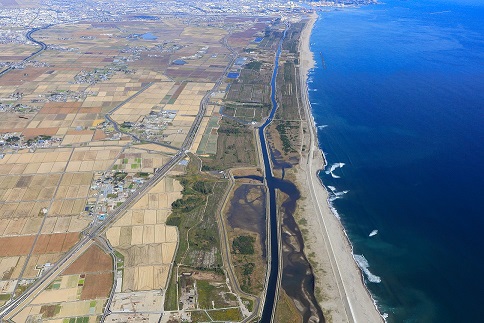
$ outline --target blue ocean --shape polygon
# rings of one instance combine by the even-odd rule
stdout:
[[[364,279],[381,312],[386,313],[388,322],[484,322],[484,282],[484,2],[475,0],[435,0],[407,1],[385,0],[385,3],[357,8],[331,9],[321,11],[311,37],[311,47],[317,65],[308,78],[313,114],[318,127],[319,142],[326,155],[328,166],[319,174],[331,195],[331,203],[342,222],[352,243],[357,260],[364,273]]]

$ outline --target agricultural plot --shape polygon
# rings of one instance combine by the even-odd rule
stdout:
[[[264,33],[267,22],[258,18],[218,18],[213,21],[164,16],[163,19],[150,21],[83,22],[55,25],[34,34],[49,47],[36,57],[37,64],[27,64],[0,77],[0,101],[9,105],[0,114],[0,134],[6,144],[0,159],[0,299],[7,299],[11,293],[21,293],[28,285],[17,285],[17,279],[22,278],[29,284],[76,243],[82,230],[97,216],[99,220],[119,205],[167,161],[166,154],[175,154],[182,145],[199,111],[202,100],[224,74],[234,55],[225,45],[225,41],[240,52],[257,36]],[[159,312],[180,240],[177,228],[166,223],[174,202],[181,200],[183,187],[173,176],[186,170],[184,165],[177,165],[169,176],[160,181],[107,230],[106,236],[117,252],[118,272],[113,273],[113,259],[97,247],[91,247],[15,317],[14,321],[96,322],[101,314],[115,279],[120,283],[115,292],[111,309],[118,313],[109,315],[105,321],[124,321],[157,320],[160,315],[133,312]],[[264,79],[268,65],[252,66],[250,71],[237,63],[234,69],[238,76],[238,81],[228,81],[209,98],[209,104],[191,150],[215,159],[208,167],[225,168],[231,165],[250,165],[256,162],[252,133],[248,128],[238,132],[236,125],[221,119],[219,112],[226,84],[233,83],[234,89],[229,95],[232,101],[244,98],[257,106],[238,107],[233,116],[249,122],[263,120],[268,94],[267,87],[247,82],[256,72]],[[220,270],[221,262],[214,215],[228,183],[219,181],[212,186],[217,195],[211,195],[201,216],[204,222],[189,234],[193,246],[187,253],[186,262],[191,265],[202,264],[208,268]],[[203,306],[209,319],[238,320],[242,316],[225,283],[198,276]],[[32,52],[31,47],[0,45],[0,60],[18,60]],[[110,113],[116,127],[105,120],[106,113]],[[111,200],[97,208],[101,197]],[[167,148],[149,142],[163,142]],[[154,36],[149,39],[143,37],[147,32]],[[116,183],[108,182],[114,175]]]
[[[85,252],[73,263],[51,284],[43,291],[26,307],[13,318],[13,322],[27,322],[30,320],[54,320],[62,322],[67,318],[67,320],[73,317],[84,317],[83,321],[88,322],[95,321],[97,316],[103,313],[104,304],[113,285],[112,258],[96,246],[92,246]]]
[[[120,154],[113,167],[113,169],[117,171],[121,171],[129,173],[133,173],[142,172],[153,173],[155,169],[163,166],[168,160],[168,158],[158,152],[153,151],[149,151],[138,149],[128,149]]]
[[[14,154],[6,154],[0,162],[3,173],[0,177],[1,191],[0,220],[0,285],[8,285],[1,294],[17,292],[11,289],[22,272],[22,279],[35,279],[51,264],[55,262],[79,240],[79,234],[93,219],[81,214],[84,210],[93,176],[95,170],[103,170],[112,164],[121,149],[91,148],[62,148],[58,149],[44,149],[33,152],[21,152]]]
[[[115,121],[120,124],[124,122],[139,122],[142,118],[150,113],[152,109],[156,107],[167,94],[173,86],[173,82],[159,82],[154,84],[130,101],[114,112],[112,116]]]
[[[171,177],[166,177],[159,182],[134,205],[107,231],[106,235],[112,246],[116,248],[124,257],[122,288],[122,292],[146,291],[166,288],[166,283],[178,241],[178,234],[175,227],[166,225],[166,219],[171,209],[171,204],[180,197],[181,185]]]
[[[198,155],[216,154],[217,148],[218,132],[217,132],[219,125],[220,117],[214,116],[207,120],[204,131],[199,140],[196,152]],[[194,146],[197,145],[197,141],[195,141]]]

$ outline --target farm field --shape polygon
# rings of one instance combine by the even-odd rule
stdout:
[[[104,306],[113,284],[113,277],[112,258],[97,246],[92,246],[84,253],[62,273],[49,286],[36,297],[32,301],[29,306],[26,307],[12,319],[16,322],[25,322],[34,319],[63,322],[64,319],[69,319],[73,317],[84,317],[86,322],[97,322],[98,316],[102,314]]]
[[[270,88],[267,83],[272,69],[274,42],[266,39],[256,45],[253,40],[264,35],[272,19],[257,17],[221,17],[213,18],[163,15],[150,20],[140,16],[126,15],[112,21],[85,20],[52,25],[35,31],[32,37],[46,44],[46,48],[33,58],[0,76],[0,306],[14,299],[42,280],[45,274],[100,223],[110,223],[101,233],[91,237],[95,242],[83,253],[73,255],[73,262],[54,277],[47,287],[12,313],[13,322],[99,322],[121,322],[158,321],[168,299],[181,309],[190,308],[186,314],[172,313],[167,316],[195,322],[199,316],[215,321],[239,321],[250,312],[238,297],[223,269],[219,223],[223,204],[231,186],[224,170],[236,166],[256,168],[258,161],[254,133],[255,125],[263,120],[268,113]],[[234,227],[227,238],[230,245],[240,236],[249,235],[255,238],[256,251],[254,255],[236,256],[237,266],[245,260],[265,266],[263,254],[264,232]],[[27,43],[22,45],[0,44],[0,61],[20,61],[38,48]],[[161,180],[152,181],[158,171],[183,149],[187,157],[181,158]],[[257,294],[261,287],[249,281],[263,279],[263,272],[243,277],[243,291]],[[262,200],[266,194],[261,185],[255,184],[250,190],[237,196]],[[190,298],[191,292],[199,295],[195,308]],[[119,209],[123,210],[113,222],[108,217]],[[202,120],[194,133],[192,128],[198,117]],[[193,135],[192,145],[186,146],[188,135]],[[255,208],[262,210],[265,204],[256,202]],[[144,184],[150,187],[137,197]],[[173,287],[173,283],[183,283],[185,288]],[[236,189],[249,185],[241,180]],[[232,208],[243,208],[246,203],[242,202]],[[178,299],[172,297],[174,291],[179,292]]]

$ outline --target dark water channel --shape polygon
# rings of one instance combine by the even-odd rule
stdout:
[[[269,209],[270,229],[269,244],[270,242],[269,273],[265,302],[260,322],[271,322],[274,309],[279,270],[279,260],[280,255],[283,261],[283,268],[281,284],[287,295],[295,301],[303,317],[303,322],[324,322],[323,314],[314,296],[314,276],[310,265],[303,252],[304,245],[301,233],[293,217],[297,201],[301,196],[294,183],[273,177],[266,140],[265,129],[271,122],[277,109],[276,92],[276,79],[281,48],[286,32],[284,32],[276,53],[274,68],[271,81],[271,95],[272,109],[268,118],[259,129],[259,136],[261,144],[261,151],[264,163],[264,174],[269,196]],[[276,188],[289,197],[281,204],[282,224],[282,231],[281,238],[284,252],[281,256],[279,250],[276,193]]]

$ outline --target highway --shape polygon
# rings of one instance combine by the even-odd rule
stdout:
[[[213,92],[217,90],[222,82],[224,77],[235,61],[237,54],[227,43],[226,38],[223,38],[223,45],[232,52],[232,59],[225,68],[224,72],[215,85],[212,90],[208,91],[201,101],[199,111],[182,145],[181,149],[162,167],[157,170],[152,178],[139,187],[139,189],[127,198],[125,202],[106,216],[102,222],[96,223],[87,229],[84,236],[57,262],[50,268],[18,297],[14,298],[0,308],[0,321],[8,320],[14,316],[26,306],[44,289],[66,268],[88,248],[100,234],[120,217],[129,207],[140,199],[155,184],[166,175],[171,168],[179,163],[186,156],[186,152],[191,146],[194,140],[206,111],[206,106]],[[115,121],[109,116],[115,111],[148,88],[152,84],[150,83],[135,94],[117,106],[106,115],[106,119],[117,129],[119,129]],[[24,60],[31,58],[47,48],[44,43],[32,40],[43,47]],[[27,38],[32,39],[31,34],[40,29],[33,29],[27,34]],[[159,145],[166,146],[164,143],[152,142]]]
[[[41,46],[41,48],[36,51],[29,56],[23,59],[22,62],[25,62],[29,60],[43,51],[47,49],[47,45],[44,42],[36,40],[32,37],[32,34],[37,31],[40,30],[49,28],[51,25],[40,28],[34,28],[28,31],[26,35],[26,38],[30,41]],[[0,73],[0,77],[12,70],[15,69],[11,66]]]
[[[37,295],[60,273],[60,269],[64,269],[66,264],[69,264],[79,256],[86,250],[86,246],[92,244],[94,239],[106,229],[110,225],[118,219],[120,215],[134,203],[156,183],[174,166],[185,157],[184,151],[179,151],[176,155],[171,158],[169,162],[159,169],[158,169],[153,178],[143,184],[138,191],[133,193],[122,205],[106,216],[105,220],[96,224],[90,228],[85,236],[56,263],[48,270],[22,294],[5,305],[0,310],[0,319],[8,318],[9,314],[15,314],[21,310],[23,305],[25,306],[31,299]]]

